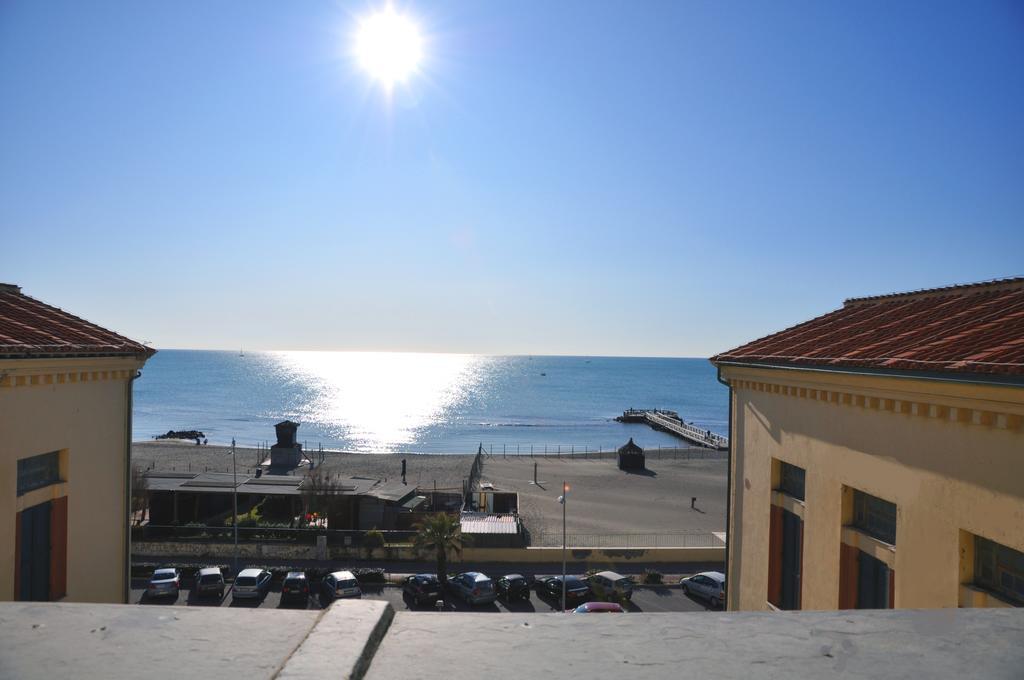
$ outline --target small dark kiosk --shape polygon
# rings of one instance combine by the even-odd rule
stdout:
[[[618,449],[618,467],[622,470],[645,470],[645,456],[642,448],[635,444],[631,437],[628,442]]]
[[[299,465],[302,457],[302,445],[296,441],[296,434],[299,423],[287,420],[275,425],[277,442],[271,449],[271,467],[278,468],[293,468]]]

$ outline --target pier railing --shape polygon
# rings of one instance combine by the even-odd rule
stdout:
[[[660,409],[638,409],[630,408],[623,412],[622,416],[616,418],[619,422],[636,423],[645,423],[654,429],[670,433],[695,445],[724,450],[728,450],[729,446],[728,438],[717,434],[708,429],[703,429],[685,421],[676,412]]]
[[[665,532],[661,533],[570,533],[565,535],[566,547],[573,548],[703,548],[722,547],[724,543],[720,537],[710,532]],[[529,543],[531,547],[561,547],[563,539],[562,532],[531,532]]]

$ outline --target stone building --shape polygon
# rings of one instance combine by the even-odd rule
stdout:
[[[730,610],[1022,606],[1024,595],[1024,277],[976,284],[847,300],[840,309],[711,358],[730,389],[728,604]]]

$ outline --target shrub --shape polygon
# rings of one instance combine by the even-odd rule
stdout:
[[[649,569],[645,569],[643,573],[643,583],[646,584],[659,585],[663,583],[663,574],[657,570]]]
[[[381,531],[375,528],[373,528],[365,533],[363,540],[363,547],[370,550],[383,547],[385,544],[385,540]]]
[[[358,582],[370,584],[383,584],[387,582],[383,568],[357,568],[352,570]]]

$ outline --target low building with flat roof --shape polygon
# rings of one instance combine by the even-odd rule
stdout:
[[[53,600],[111,602],[127,602],[128,574],[132,384],[144,364],[155,350],[20,293],[20,287],[0,283],[0,481],[0,600]]]
[[[1024,277],[983,283],[847,300],[842,308],[711,358],[730,391],[730,442],[728,526],[728,608],[742,610],[1024,606]]]

